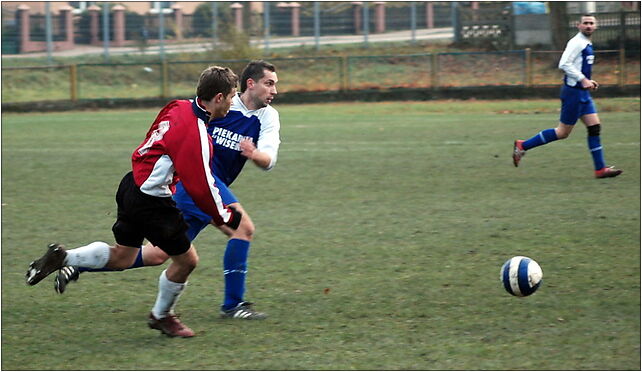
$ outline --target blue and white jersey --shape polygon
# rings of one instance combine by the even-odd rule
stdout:
[[[269,170],[276,164],[280,140],[279,132],[280,128],[279,113],[272,107],[268,106],[255,110],[249,110],[243,103],[238,93],[234,98],[229,112],[225,117],[211,121],[208,125],[208,132],[213,139],[214,153],[212,167],[213,173],[229,186],[236,179],[246,162],[247,158],[241,155],[240,142],[247,138],[252,140],[259,151],[267,153],[271,157],[271,162],[265,170]]]
[[[564,80],[565,86],[582,88],[580,81],[585,78],[591,79],[591,72],[594,61],[594,52],[592,46],[591,40],[580,32],[575,36],[569,40],[560,60],[558,67],[565,72]]]

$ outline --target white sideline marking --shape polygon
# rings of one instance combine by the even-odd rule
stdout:
[[[489,144],[485,142],[446,141],[438,143],[432,143],[424,141],[388,141],[384,142],[316,142],[282,143],[279,152],[332,152],[353,151],[394,150],[407,150],[407,146],[419,145],[426,148],[438,146],[460,146],[487,147]],[[77,148],[58,148],[54,149],[40,148],[13,148],[5,146],[2,151],[4,154],[30,152],[31,153],[45,153],[49,152],[56,153],[97,152],[104,153],[105,149],[96,147],[79,149]],[[620,146],[640,146],[640,142],[630,142],[626,143],[619,142],[603,144],[608,148]],[[586,144],[582,143],[565,144],[574,147],[586,148]],[[132,154],[128,149],[124,154]]]
[[[431,147],[446,146],[464,146],[483,147],[487,149],[490,144],[483,142],[443,141],[445,142],[431,144],[424,141],[412,141],[398,142],[354,142],[348,143],[344,142],[340,143],[334,142],[308,142],[292,144],[282,144],[279,152],[349,152],[366,151],[407,150],[409,146],[421,146],[425,149],[430,149]],[[609,143],[604,145],[608,148],[623,146],[640,146],[640,142],[631,142],[629,143]],[[579,143],[577,144],[570,144],[566,145],[581,148],[587,148],[586,144]]]

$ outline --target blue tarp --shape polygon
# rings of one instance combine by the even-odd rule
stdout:
[[[525,1],[521,2],[512,2],[513,10],[513,15],[534,14],[546,14],[547,12],[546,4],[543,2],[534,2]]]

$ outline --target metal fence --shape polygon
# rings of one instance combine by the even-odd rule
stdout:
[[[331,57],[285,58],[270,59],[278,67],[279,81],[279,92],[336,91],[371,89],[410,88],[438,89],[448,87],[495,86],[523,86],[530,87],[560,85],[562,74],[557,67],[561,51],[532,51],[527,49],[498,52],[435,53],[404,55],[353,56]],[[2,69],[2,87],[3,103],[54,100],[106,99],[170,97],[191,97],[194,93],[195,80],[202,70],[213,63],[228,66],[239,74],[248,60],[208,60],[146,63],[88,64],[48,67],[15,67]],[[627,58],[624,50],[605,50],[596,52],[596,63],[594,67],[594,76],[603,86],[614,85],[620,86],[640,84],[640,56]]]
[[[74,46],[103,46],[107,49],[122,46],[139,46],[143,44],[203,42],[210,41],[216,43],[225,42],[225,33],[229,30],[239,30],[253,38],[262,39],[267,49],[271,37],[317,37],[340,35],[360,35],[403,30],[450,27],[452,8],[449,2],[399,2],[385,3],[385,18],[376,18],[375,9],[384,3],[370,2],[302,2],[298,3],[276,2],[262,2],[262,14],[250,9],[248,1],[239,3],[215,1],[202,3],[190,15],[171,11],[141,14],[124,9],[124,22],[116,22],[117,17],[113,7],[118,3],[98,2],[99,10],[85,10],[72,16]],[[32,41],[44,41],[48,32],[53,34],[53,43],[65,38],[65,23],[62,15],[52,15],[53,29],[48,31],[44,25],[45,15],[31,14],[27,17],[30,24],[28,39]],[[20,21],[20,12],[2,10],[3,42],[7,44],[2,54],[18,54],[26,51],[21,50]],[[115,28],[117,23],[123,27],[124,38],[118,40]],[[239,4],[243,8],[242,17],[237,19],[233,6]],[[432,16],[427,17],[427,7],[431,7]],[[296,8],[297,18],[292,15]],[[378,24],[383,19],[383,26]]]
[[[43,15],[32,15],[30,25],[30,29],[31,39],[34,41],[46,41],[46,17]],[[52,27],[52,41],[60,41],[65,39],[65,26],[64,19],[59,15],[54,15],[51,17]]]
[[[591,39],[595,47],[604,49],[635,48],[640,49],[641,36],[640,32],[641,26],[641,19],[640,12],[628,12],[623,11],[619,12],[600,13],[598,20],[599,30],[592,35]],[[570,21],[569,28],[573,27],[573,31],[568,33],[569,38],[577,34],[575,24]]]
[[[494,6],[475,10],[456,6],[455,19],[455,42],[467,42],[474,45],[493,45],[498,49],[512,49],[529,43],[519,42],[517,36],[522,32],[531,32],[547,34],[547,37],[535,38],[541,40],[548,40],[541,45],[545,47],[551,43],[551,27],[548,14],[534,15],[513,15],[506,7],[502,7],[502,2],[496,2]],[[593,34],[591,40],[596,49],[619,49],[623,48],[640,50],[640,31],[641,25],[640,18],[640,11],[629,11],[621,10],[616,12],[603,12],[596,14],[598,20],[599,30]],[[582,14],[567,14],[566,40],[572,38],[578,31],[576,23]],[[519,24],[530,19],[529,25]],[[532,20],[537,21],[535,25]]]
[[[516,41],[522,20],[511,9],[511,2],[384,2],[354,2],[261,2],[264,8],[259,12],[251,10],[248,2],[202,2],[190,15],[175,11],[139,14],[121,7],[119,14],[124,15],[124,22],[116,22],[115,3],[101,2],[100,7],[74,14],[72,24],[73,29],[72,46],[94,45],[105,48],[106,63],[111,49],[121,47],[145,47],[155,45],[212,42],[216,45],[226,41],[226,31],[239,29],[269,52],[272,39],[298,37],[300,43],[319,45],[319,38],[340,35],[360,35],[366,45],[369,35],[401,31],[408,31],[405,41],[414,41],[418,30],[452,27],[455,42],[464,41],[478,47],[492,47],[499,50],[511,50],[536,45]],[[597,13],[600,30],[592,37],[596,49],[640,49],[640,11],[621,10]],[[51,16],[51,31],[46,28],[45,15],[29,15],[31,41],[44,41],[50,32],[52,44],[65,39],[67,25],[61,15]],[[20,26],[20,12],[2,12],[2,54],[20,53],[22,42],[18,33]],[[568,38],[576,32],[577,14],[568,14]],[[234,4],[243,8],[242,17],[236,18]],[[538,49],[550,49],[550,36]],[[549,21],[547,14],[541,14],[543,23]],[[116,23],[122,26],[121,32],[115,32]],[[540,33],[551,31],[549,27]],[[537,34],[541,30],[529,30]],[[165,51],[161,48],[161,60]]]
[[[2,32],[0,33],[1,41],[1,52],[4,56],[4,54],[16,54],[19,50],[19,29],[18,25],[16,21],[16,12],[12,10],[8,10],[2,9],[2,15],[1,19],[2,23]]]

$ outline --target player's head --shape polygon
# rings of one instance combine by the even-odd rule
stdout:
[[[277,93],[276,85],[278,81],[275,66],[263,60],[256,60],[251,62],[246,66],[241,75],[241,91],[249,100],[251,106],[250,109],[257,109],[266,106],[272,102]]]
[[[580,32],[585,36],[590,37],[597,28],[597,21],[595,16],[590,14],[583,14],[578,22],[577,26]]]
[[[236,94],[236,87],[238,83],[238,76],[230,69],[226,67],[214,66],[210,66],[202,72],[198,82],[197,91],[197,97],[201,99],[207,110],[212,114],[212,118],[224,117],[230,109],[233,96]]]

